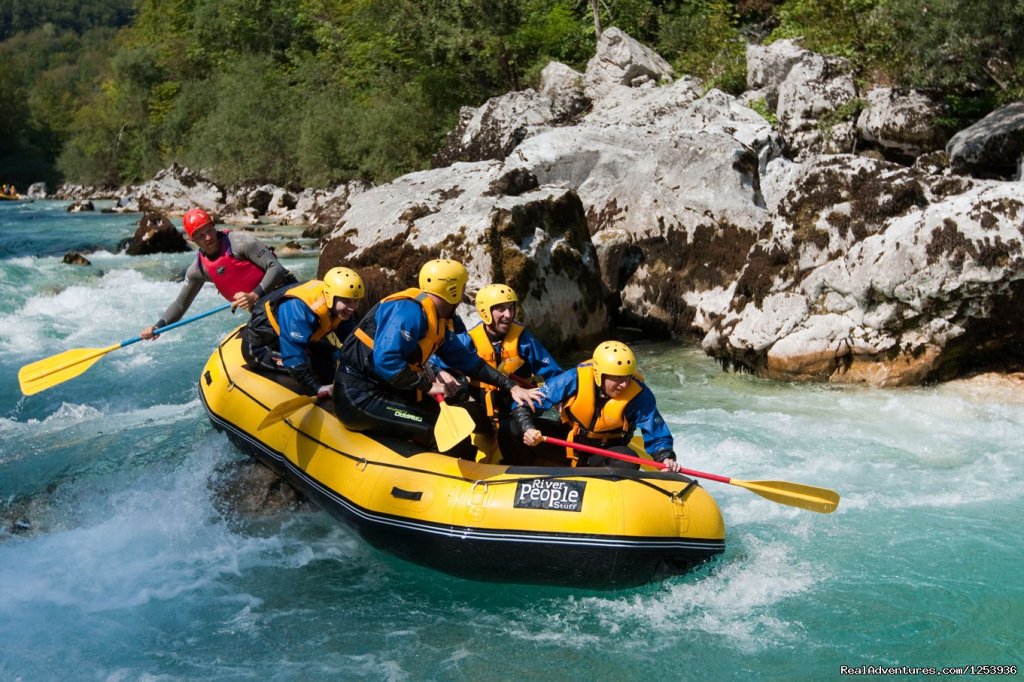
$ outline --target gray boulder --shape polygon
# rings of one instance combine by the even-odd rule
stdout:
[[[952,170],[957,173],[986,178],[1010,179],[1020,177],[1018,166],[1024,151],[1024,101],[1009,104],[997,109],[976,123],[954,135],[946,146]]]
[[[939,121],[940,117],[948,112],[923,93],[915,91],[903,91],[890,88],[877,88],[868,92],[865,97],[866,103],[857,120],[857,131],[861,139],[878,146],[882,150],[906,157],[915,158],[924,153],[942,149],[950,137]]]

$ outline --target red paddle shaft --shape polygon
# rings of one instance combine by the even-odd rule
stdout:
[[[651,466],[661,469],[667,468],[664,463],[623,454],[608,450],[582,444],[568,442],[557,438],[545,436],[543,440],[554,445],[574,449],[593,454],[601,455],[646,466]],[[731,478],[689,469],[681,468],[678,472],[692,476],[716,481],[724,483],[731,483]]]

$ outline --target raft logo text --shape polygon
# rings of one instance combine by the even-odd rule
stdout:
[[[518,481],[517,486],[514,507],[519,508],[542,509],[581,512],[586,482],[581,481],[543,480],[534,480]]]
[[[901,666],[852,666],[840,665],[840,675],[963,675],[1017,675],[1018,669],[1016,665],[969,665],[939,668],[931,667]]]

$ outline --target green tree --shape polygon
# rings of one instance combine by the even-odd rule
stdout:
[[[268,57],[247,55],[228,65],[226,70],[215,77],[206,115],[195,125],[187,142],[184,161],[192,166],[211,170],[218,180],[228,183],[252,179],[286,183],[298,181],[295,154],[295,115],[287,82]]]

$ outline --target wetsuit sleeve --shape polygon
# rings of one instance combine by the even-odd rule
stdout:
[[[185,281],[176,298],[165,311],[155,326],[159,328],[180,320],[184,314],[189,308],[200,291],[204,283],[208,281],[197,265],[197,261],[193,261],[186,271]]]
[[[536,409],[536,414],[542,413],[563,402],[577,393],[578,387],[578,375],[574,368],[565,371],[551,379],[546,381],[540,392],[542,398],[541,403]],[[535,428],[535,421],[534,412],[527,406],[516,403],[513,407],[513,417],[524,431]]]
[[[277,317],[280,327],[279,341],[282,365],[288,372],[305,390],[307,394],[314,395],[319,391],[320,383],[314,373],[306,350],[310,343],[310,337],[318,325],[315,313],[300,300],[287,299],[282,301],[277,310]]]
[[[310,338],[318,326],[317,316],[310,308],[301,301],[296,299],[286,299],[278,306],[277,317],[280,327],[280,348],[282,364],[286,369],[290,369],[309,364],[306,350],[310,343]]]
[[[535,375],[541,376],[546,382],[561,374],[563,371],[556,360],[534,335],[527,330],[523,330],[519,338],[519,347],[520,355],[525,361],[525,365],[528,371]]]
[[[457,368],[449,364],[436,353],[431,356],[431,363],[436,369],[451,371]],[[476,356],[476,351],[468,332],[455,334],[455,339],[465,346]]]
[[[657,461],[670,457],[674,458],[673,448],[674,444],[673,437],[656,406],[656,401],[652,391],[644,385],[641,392],[627,405],[624,415],[631,424],[635,424],[640,430],[643,437],[645,450],[653,455],[664,455]]]
[[[479,364],[490,368],[476,352],[475,348],[468,339],[468,334],[466,334],[466,341],[461,340],[462,334],[455,334],[448,332],[444,341],[434,355],[448,368],[455,368],[475,378],[482,378],[473,373],[479,371]],[[486,382],[503,387],[502,383],[485,379]],[[511,384],[511,380],[504,377],[506,381]],[[495,370],[496,374],[503,375]]]
[[[422,364],[426,358],[420,358],[419,341],[426,334],[426,319],[421,307],[414,301],[398,300],[380,304],[375,317],[377,331],[374,338],[373,363],[374,372],[396,389],[404,391],[414,389],[425,391],[430,390],[431,382],[425,373],[413,371],[409,363]]]
[[[228,233],[228,239],[231,245],[232,252],[236,258],[248,260],[254,263],[265,273],[260,283],[253,289],[253,293],[261,297],[267,292],[275,289],[290,273],[278,260],[270,247],[251,236],[242,232],[233,231]]]

